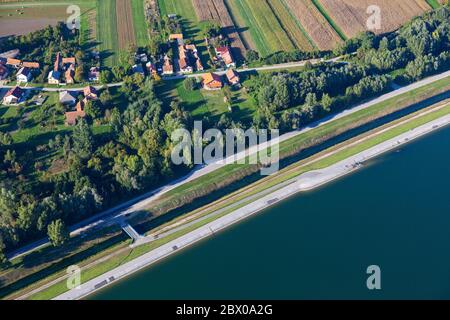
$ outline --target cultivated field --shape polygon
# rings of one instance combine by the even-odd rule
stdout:
[[[233,16],[235,17],[240,29],[247,30],[253,41],[255,48],[262,56],[266,56],[278,51],[293,51],[296,47],[288,36],[269,5],[266,1],[256,0],[227,0]]]
[[[331,50],[339,44],[342,40],[337,33],[327,21],[314,4],[309,0],[279,0],[284,1],[291,11],[300,22],[301,24],[320,50]]]
[[[213,0],[209,1],[199,0],[193,0],[193,4],[198,18],[201,21],[215,21],[219,23],[224,29],[228,36],[231,41],[231,46],[233,47],[234,51],[238,53],[241,57],[245,57],[247,49],[242,40],[235,27],[234,23],[224,2],[224,0]]]
[[[336,0],[318,0],[330,16],[344,32],[347,37],[353,37],[363,31],[368,31],[367,22],[372,13],[367,13],[368,6],[375,5],[381,9],[381,29],[375,30],[369,30],[379,34],[392,31],[398,28],[413,17],[420,15],[431,8],[425,0]]]
[[[2,0],[0,3],[0,37],[11,35],[23,35],[33,31],[42,29],[50,25],[54,25],[60,21],[64,21],[70,16],[66,11],[68,6],[71,4],[79,5],[81,9],[81,28],[89,26],[85,23],[83,27],[83,23],[88,21],[87,16],[88,12],[95,10],[95,1],[80,0],[72,1],[63,0],[56,2],[50,2],[41,0],[37,1],[29,2],[6,1]],[[81,30],[85,32],[87,30]]]
[[[118,45],[120,49],[125,49],[131,44],[136,44],[136,40],[135,38],[133,16],[132,11],[131,0],[116,0],[116,13],[117,13],[116,17],[117,23],[118,41]]]
[[[143,0],[131,0],[132,11],[133,15],[134,29],[135,34],[136,42],[138,46],[143,47],[147,45],[149,41],[149,36],[145,19],[144,11],[144,7]]]

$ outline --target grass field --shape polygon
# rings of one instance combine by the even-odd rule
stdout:
[[[116,0],[97,0],[97,40],[100,42],[99,47],[101,54],[103,63],[107,66],[111,67],[117,64],[119,48],[116,18]]]
[[[143,0],[131,0],[132,11],[133,17],[134,28],[137,46],[143,47],[147,45],[149,41],[149,37],[147,29],[147,25],[145,19],[143,5]]]
[[[440,7],[441,5],[438,0],[426,0],[427,3],[434,9],[436,9]]]

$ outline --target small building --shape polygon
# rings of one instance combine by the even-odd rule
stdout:
[[[240,77],[238,73],[238,72],[233,69],[228,69],[226,73],[227,81],[228,79],[229,84],[234,86],[235,85],[239,85],[240,83]]]
[[[76,60],[75,57],[65,57],[67,58],[62,58],[62,65],[74,65],[76,64]]]
[[[75,72],[75,68],[73,64],[71,64],[69,68],[66,70],[65,75],[65,82],[68,84],[74,84],[75,82],[74,78]]]
[[[173,64],[172,66],[171,59],[166,55],[164,58],[163,69],[162,67],[163,71],[162,74],[165,75],[173,75],[174,71]]]
[[[66,121],[66,125],[75,125],[78,119],[80,118],[84,118],[86,115],[84,110],[84,106],[86,102],[86,100],[81,100],[83,101],[79,101],[76,106],[75,111],[70,111],[65,113]]]
[[[48,77],[48,83],[51,84],[60,84],[61,76],[60,72],[52,70],[49,74]]]
[[[21,99],[23,96],[24,92],[20,87],[16,86],[15,87],[10,89],[5,95],[3,98],[3,104],[7,105],[19,103]]]
[[[18,49],[15,49],[0,53],[0,59],[5,58],[3,59],[11,58],[15,58],[20,54],[20,50]]]
[[[54,65],[53,71],[59,71],[61,64],[61,54],[59,51],[56,56],[55,62]]]
[[[7,58],[6,63],[6,65],[12,66],[16,68],[19,68],[21,65],[22,61],[18,59],[11,58]]]
[[[180,45],[184,45],[184,39],[183,34],[170,34],[169,37],[169,41],[175,41],[173,40],[177,41],[177,43],[180,47]]]
[[[97,100],[98,98],[98,94],[96,89],[92,86],[86,86],[83,91],[85,98],[85,99],[90,100]]]
[[[218,90],[222,88],[223,87],[223,83],[221,77],[218,75],[214,73],[206,73],[203,77],[203,88],[207,90]]]
[[[133,73],[142,74],[140,75],[145,76],[145,73],[143,68],[141,64],[139,63],[140,64],[136,64],[132,66],[132,69]]]
[[[75,96],[72,92],[68,91],[62,91],[60,92],[59,93],[59,102],[64,105],[72,106],[75,105],[76,101],[76,97]]]
[[[2,64],[0,64],[0,80],[2,80],[6,79],[9,73],[8,74],[8,69]]]
[[[32,69],[40,69],[40,64],[37,62],[27,62],[25,60],[22,64],[23,67],[26,67]]]
[[[28,83],[32,78],[31,70],[30,69],[26,67],[22,67],[17,73],[16,75],[16,79],[18,83]]]
[[[88,74],[88,80],[91,82],[97,82],[99,81],[100,73],[100,69],[97,67],[91,67]]]
[[[236,67],[236,64],[233,58],[230,48],[228,46],[225,46],[221,47],[215,48],[217,57],[218,57],[223,61],[227,68],[234,67]]]

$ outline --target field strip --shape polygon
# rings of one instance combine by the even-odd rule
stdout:
[[[330,16],[328,13],[320,3],[318,0],[312,0],[312,2],[318,10],[327,21],[333,28],[336,32],[341,38],[344,41],[348,39],[344,32],[341,29],[334,21]]]
[[[116,13],[118,13],[116,16],[117,23],[118,39],[118,45],[121,50],[126,49],[130,45],[136,44],[133,17],[131,4],[131,0],[116,0]]]

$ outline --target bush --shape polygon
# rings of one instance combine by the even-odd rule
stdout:
[[[184,88],[189,91],[193,91],[197,89],[197,80],[194,78],[186,78],[184,81]]]

